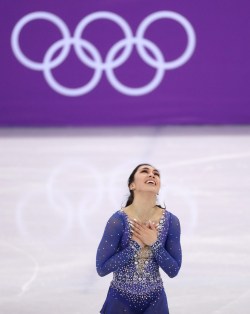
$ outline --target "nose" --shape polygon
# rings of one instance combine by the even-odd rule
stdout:
[[[154,178],[155,177],[154,173],[150,173],[149,176],[149,177],[153,177]]]

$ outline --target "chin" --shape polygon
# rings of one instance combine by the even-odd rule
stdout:
[[[152,187],[150,188],[145,189],[145,192],[149,192],[155,194],[159,193],[158,192],[158,189]]]

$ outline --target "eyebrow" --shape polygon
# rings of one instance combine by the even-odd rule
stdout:
[[[146,170],[144,169],[148,170],[151,168],[148,167],[144,167],[140,170]],[[157,169],[153,169],[153,171],[158,173],[159,175],[160,173]]]

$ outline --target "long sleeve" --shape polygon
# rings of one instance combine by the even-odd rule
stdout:
[[[96,258],[96,266],[97,272],[100,276],[104,276],[108,274],[117,270],[127,264],[129,260],[133,257],[136,252],[140,250],[140,245],[135,241],[131,240],[126,248],[119,250],[119,244],[123,234],[124,230],[124,223],[122,219],[119,215],[120,214],[114,213],[108,221],[104,231],[104,233],[100,243],[98,247]]]
[[[178,273],[181,267],[182,261],[182,253],[180,241],[181,229],[179,220],[176,216],[171,213],[168,233],[166,241],[164,246],[158,239],[151,247],[154,255],[158,263],[158,264],[169,277],[175,277]]]

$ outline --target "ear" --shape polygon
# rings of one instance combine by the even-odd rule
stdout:
[[[132,183],[130,186],[130,190],[135,190],[135,185]]]

